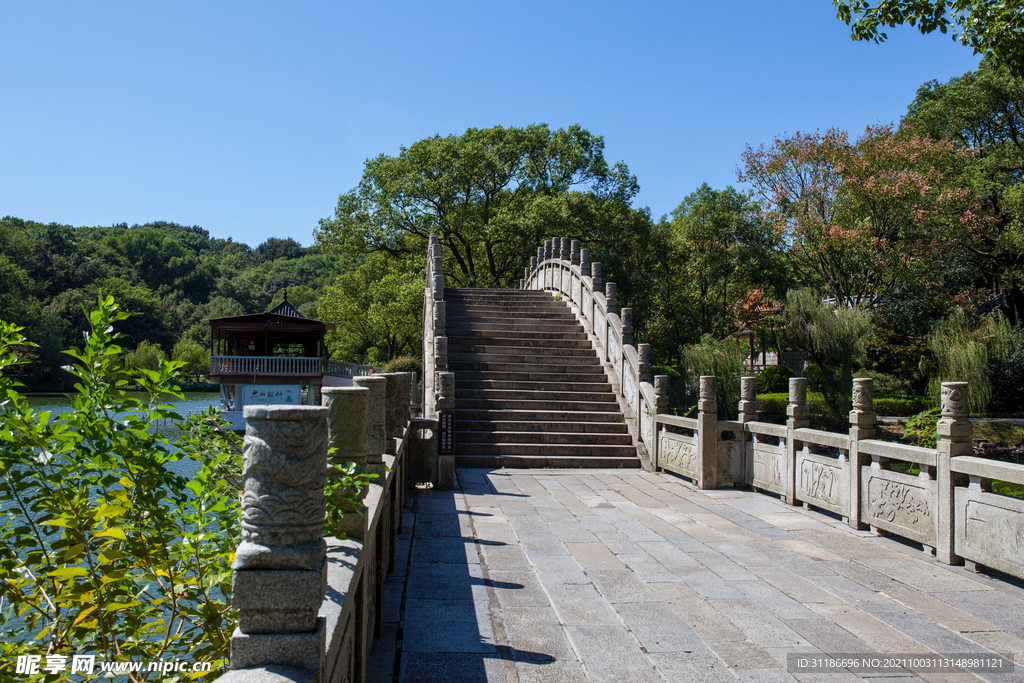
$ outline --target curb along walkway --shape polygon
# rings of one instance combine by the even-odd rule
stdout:
[[[370,663],[369,681],[554,683],[601,682],[837,682],[867,680],[879,683],[989,681],[1024,682],[1024,588],[940,564],[912,547],[851,529],[830,516],[789,506],[767,494],[727,490],[699,491],[684,480],[666,474],[618,470],[458,470],[461,491],[412,491],[393,573],[387,580],[384,620]],[[850,673],[792,673],[786,670],[787,654],[1012,653],[1018,664],[1012,673]]]

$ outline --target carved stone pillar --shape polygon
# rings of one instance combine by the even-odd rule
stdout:
[[[455,404],[455,374],[450,372],[439,372],[435,384],[437,388],[436,402],[439,422],[445,419],[444,412],[450,415],[454,412]],[[439,488],[448,490],[455,488],[455,469],[454,454],[445,452],[444,444],[439,444],[438,468]],[[442,430],[439,425],[439,437]],[[450,430],[447,435],[451,436]]]
[[[370,391],[363,386],[346,387],[324,387],[322,400],[324,407],[328,408],[329,456],[328,479],[339,474],[338,468],[349,462],[357,463],[356,473],[366,472],[369,395]],[[333,493],[333,501],[342,508],[344,515],[339,525],[327,531],[332,535],[340,538],[344,535],[356,538],[364,538],[366,527],[366,507],[346,496],[346,491],[339,490]]]
[[[446,336],[446,302],[442,300],[435,300],[433,305],[432,318],[433,329],[435,336]]]
[[[595,292],[600,291],[600,286],[602,283],[602,266],[600,262],[594,262],[591,266],[592,283]]]
[[[549,239],[544,241],[544,250],[543,259],[547,260],[552,258],[551,253],[552,255],[552,241],[553,240]]]
[[[395,441],[396,409],[399,391],[396,373],[383,373],[379,376],[386,378],[385,391],[385,452],[389,454],[394,454],[395,450]]]
[[[667,411],[669,404],[669,378],[665,375],[654,376],[653,381],[657,411],[657,414],[662,414]]]
[[[861,521],[861,499],[860,492],[862,485],[862,467],[870,465],[870,457],[860,453],[859,440],[874,438],[876,430],[876,414],[873,409],[873,378],[854,378],[853,383],[853,408],[849,414],[850,453],[849,458],[850,478],[850,488],[849,495],[850,505],[847,523],[852,527],[860,530],[867,529],[869,525]]]
[[[606,310],[609,315],[617,312],[617,287],[615,282],[606,282],[605,291],[607,306]]]
[[[435,302],[435,303],[444,300],[444,287],[445,287],[443,274],[439,273],[433,274],[432,283],[432,296]]]
[[[962,564],[965,560],[954,553],[954,499],[954,485],[961,483],[962,475],[956,475],[950,471],[950,460],[954,457],[972,454],[972,425],[969,419],[968,382],[943,382],[941,386],[941,416],[937,425],[938,434],[936,479],[939,497],[936,521],[938,526],[937,533],[936,558],[941,562],[952,565]],[[971,568],[978,569],[973,563]]]
[[[561,260],[566,261],[570,261],[571,246],[569,237],[561,237],[561,251],[560,256]]]
[[[698,419],[698,451],[699,477],[698,488],[703,489],[717,489],[717,403],[715,395],[715,376],[701,376],[699,382]]]
[[[580,264],[582,276],[587,277],[591,276],[590,250],[585,248],[580,250]]]
[[[580,240],[571,240],[570,247],[570,258],[571,264],[576,266],[580,265]]]
[[[365,468],[367,473],[375,473],[382,477],[385,469],[381,455],[385,452],[386,444],[386,392],[387,378],[382,375],[353,377],[354,386],[363,387],[369,390],[367,415],[368,425],[366,444],[366,461]]]
[[[797,377],[789,379],[789,402],[787,408],[787,440],[786,444],[787,454],[786,461],[787,465],[786,482],[786,502],[791,505],[796,505],[796,455],[802,446],[802,442],[797,441],[793,433],[795,429],[805,428],[809,426],[809,409],[806,403],[807,386],[808,380],[802,377]]]
[[[651,364],[651,348],[649,344],[639,344],[637,347],[638,358],[639,382],[650,382],[652,369]]]
[[[620,319],[622,323],[622,342],[624,346],[633,344],[633,322],[632,309],[627,307],[620,310]]]
[[[328,440],[327,408],[316,406],[270,406],[245,406],[242,413],[248,422],[243,447],[242,541],[238,547],[233,566],[233,604],[239,611],[239,624],[231,639],[231,669],[276,665],[295,667],[321,677],[326,640],[324,623],[317,615],[326,590],[326,545],[323,539]]]
[[[437,371],[447,371],[448,367],[448,337],[440,336],[434,338],[435,367]]]
[[[740,400],[738,406],[738,420],[743,423],[757,420],[757,410],[758,406],[756,396],[756,377],[741,377],[740,384]]]

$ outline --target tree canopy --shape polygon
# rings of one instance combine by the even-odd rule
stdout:
[[[855,40],[870,40],[879,44],[887,39],[887,34],[879,28],[908,24],[917,27],[923,35],[939,30],[943,35],[950,31],[953,39],[998,63],[1006,65],[1019,76],[1024,76],[1024,3],[1019,0],[880,0],[874,7],[868,0],[832,0],[838,11],[837,17],[852,27],[851,37]]]

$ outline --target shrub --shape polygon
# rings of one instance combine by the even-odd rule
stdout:
[[[384,366],[384,372],[416,372],[418,377],[422,376],[422,363],[419,358],[409,355],[405,355],[396,357],[389,361]]]
[[[652,376],[663,375],[668,376],[668,396],[669,400],[668,411],[672,414],[678,414],[677,410],[686,406],[686,387],[682,376],[678,369],[670,366],[653,366],[652,371]]]
[[[876,414],[880,416],[907,417],[929,408],[931,401],[928,397],[906,396],[894,396],[890,397],[875,398],[873,402]]]
[[[822,372],[820,367],[816,364],[809,364],[803,368],[802,376],[808,380],[807,388],[809,392],[821,392],[823,387],[822,378]]]
[[[936,447],[938,437],[937,430],[937,423],[941,415],[941,409],[937,408],[933,408],[918,413],[912,416],[908,421],[904,436],[916,439],[916,445],[923,447],[932,448]]]
[[[765,368],[757,377],[757,393],[771,394],[773,393],[788,392],[789,379],[797,375],[787,366],[781,365],[773,365]]]
[[[682,348],[682,357],[688,391],[695,401],[699,393],[699,377],[704,376],[714,376],[718,414],[722,419],[734,419],[738,411],[738,404],[740,392],[740,378],[743,368],[743,355],[734,340],[717,340],[707,333],[700,342]]]

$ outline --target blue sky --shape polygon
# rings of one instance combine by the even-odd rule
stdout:
[[[0,215],[80,226],[172,220],[255,246],[270,236],[293,237],[308,246],[318,219],[332,215],[339,194],[358,184],[364,160],[434,134],[460,134],[468,128],[545,122],[556,128],[576,123],[604,137],[606,158],[625,161],[642,186],[634,206],[649,206],[655,218],[670,211],[704,181],[717,188],[736,183],[734,172],[745,144],[769,143],[775,135],[837,126],[857,133],[867,124],[898,120],[922,83],[954,77],[977,67],[978,57],[941,34],[922,36],[910,28],[891,29],[886,44],[854,43],[828,0],[625,2],[309,2],[97,3],[0,0]]]

